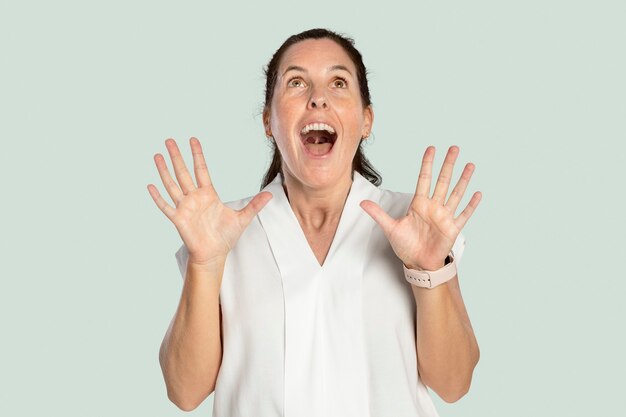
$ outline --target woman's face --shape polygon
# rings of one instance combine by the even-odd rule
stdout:
[[[363,108],[355,66],[341,46],[330,39],[309,39],[290,46],[285,52],[280,63],[270,108],[265,111],[263,117],[267,135],[273,136],[282,157],[284,176],[313,188],[325,187],[341,183],[351,176],[353,158],[362,137],[369,134],[373,120],[373,112],[370,106]]]

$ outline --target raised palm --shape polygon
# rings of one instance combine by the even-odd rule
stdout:
[[[217,260],[225,259],[227,255],[251,221],[272,197],[270,192],[260,192],[242,210],[234,210],[224,205],[217,194],[211,180],[199,140],[192,137],[190,141],[193,157],[194,170],[197,186],[194,183],[175,141],[171,138],[165,141],[174,169],[178,184],[171,176],[166,165],[164,157],[157,153],[154,158],[160,177],[175,206],[170,206],[163,198],[153,184],[148,185],[148,191],[158,207],[175,226],[189,252],[189,261],[198,264],[207,264]]]
[[[460,179],[446,202],[446,198],[454,166],[459,150],[455,145],[449,148],[432,197],[429,197],[432,178],[432,167],[435,151],[434,147],[429,146],[424,154],[415,193],[405,216],[397,219],[392,218],[377,204],[369,200],[361,201],[361,206],[380,226],[396,254],[407,267],[435,270],[444,265],[444,260],[451,250],[458,235],[478,205],[482,196],[481,192],[475,192],[468,204],[459,216],[455,217],[455,212],[464,194],[475,167],[470,163],[466,164]]]

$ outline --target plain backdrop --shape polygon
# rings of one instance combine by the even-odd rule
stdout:
[[[1,1],[0,6],[0,163],[2,186],[0,226],[0,416],[175,416],[184,414],[168,401],[157,357],[160,343],[178,303],[182,282],[173,253],[182,244],[176,229],[154,204],[145,186],[153,182],[165,196],[152,156],[165,152],[164,139],[176,138],[190,164],[189,136],[200,138],[216,188],[224,202],[256,194],[270,158],[260,116],[264,89],[263,67],[287,36],[313,27],[326,27],[354,37],[368,67],[375,114],[373,137],[365,152],[383,176],[382,188],[413,193],[423,152],[429,144],[436,145],[436,174],[450,145],[461,147],[454,178],[471,161],[477,166],[461,208],[475,190],[483,193],[483,201],[464,229],[467,245],[459,275],[462,291],[482,353],[469,394],[450,405],[433,394],[441,417],[500,416],[624,416],[624,340],[624,188],[626,92],[626,4],[622,1],[379,1],[254,2],[56,1]],[[212,395],[192,415],[211,416]]]

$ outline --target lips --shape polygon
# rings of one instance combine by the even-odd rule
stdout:
[[[300,139],[307,154],[310,156],[319,158],[329,154],[333,147],[337,138],[337,134],[335,128],[328,123],[316,120],[316,121],[307,122],[300,130]]]

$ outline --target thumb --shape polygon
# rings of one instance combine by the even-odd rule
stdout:
[[[251,221],[258,213],[274,196],[269,192],[265,191],[254,196],[251,200],[244,208],[239,211],[242,219],[243,224],[247,226]]]
[[[395,224],[396,220],[387,214],[379,205],[374,202],[370,200],[363,200],[360,204],[361,208],[380,226],[386,236],[389,236]]]

